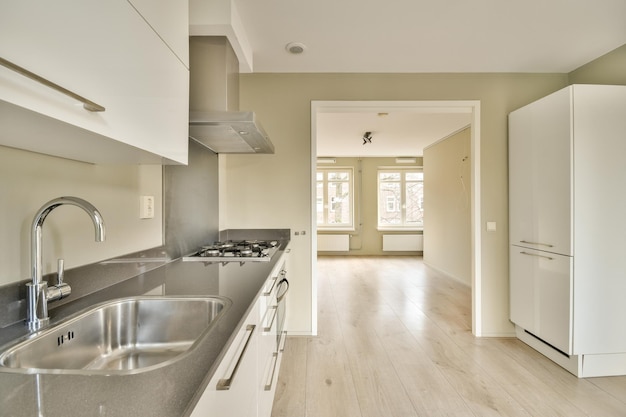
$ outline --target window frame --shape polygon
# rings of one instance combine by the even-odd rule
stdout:
[[[315,223],[318,231],[354,231],[355,229],[354,223],[355,219],[354,194],[354,167],[344,166],[322,167],[318,166],[316,169],[316,189],[317,191],[317,185],[320,181],[317,178],[317,173],[324,172],[323,183],[323,198],[322,202],[324,217],[324,224]],[[336,182],[335,180],[329,181],[327,175],[328,172],[347,172],[349,176],[347,183],[348,183],[349,193],[349,223],[336,224],[328,223],[329,213],[332,202],[328,200],[328,182]],[[318,206],[318,195],[316,190],[316,207]]]
[[[406,201],[407,183],[422,182],[422,199],[423,197],[423,188],[424,180],[422,167],[378,167],[377,172],[377,231],[424,231],[423,219],[421,225],[406,224]],[[400,183],[400,201],[395,203],[397,211],[400,211],[401,224],[395,225],[381,225],[381,203],[386,207],[389,205],[388,196],[385,196],[385,201],[381,201],[381,182]],[[400,181],[381,181],[381,173],[400,173]],[[419,173],[423,175],[421,181],[407,181],[406,176],[410,173]],[[421,205],[423,212],[423,201]]]

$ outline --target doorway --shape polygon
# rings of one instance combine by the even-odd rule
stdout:
[[[482,334],[481,299],[481,272],[480,183],[480,102],[476,100],[450,101],[311,101],[311,176],[312,188],[311,204],[312,260],[317,257],[316,184],[316,175],[318,148],[319,121],[323,114],[334,113],[365,113],[388,114],[392,112],[405,112],[422,115],[434,114],[441,115],[465,114],[469,118],[471,135],[470,156],[472,162],[471,169],[471,194],[470,198],[471,212],[471,283],[472,305],[472,333],[479,338]],[[313,309],[312,326],[313,334],[317,334],[317,272],[316,263],[312,261],[312,297]],[[431,143],[423,143],[423,148]],[[426,136],[423,140],[428,141]]]

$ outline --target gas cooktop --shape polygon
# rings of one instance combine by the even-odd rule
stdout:
[[[203,246],[196,252],[188,256],[183,257],[183,261],[221,262],[237,261],[242,262],[269,262],[273,254],[277,251],[280,246],[279,242],[274,240],[270,241],[260,240],[247,240],[233,241],[229,240],[221,242],[215,242],[209,245]]]

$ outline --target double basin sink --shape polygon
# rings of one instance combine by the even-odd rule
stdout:
[[[209,333],[230,305],[230,300],[219,297],[192,297],[140,296],[119,299],[99,304],[46,329],[30,336],[0,352],[0,367],[11,372],[81,374],[107,373],[112,374],[137,373],[174,362],[179,357],[193,348],[195,343]]]

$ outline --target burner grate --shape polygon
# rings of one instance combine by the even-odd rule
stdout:
[[[278,241],[250,240],[230,241],[222,241],[214,242],[210,245],[202,246],[198,252],[188,257],[183,258],[183,260],[204,260],[208,261],[213,260],[225,261],[232,260],[238,260],[242,261],[247,260],[257,260],[268,261],[279,245]]]

